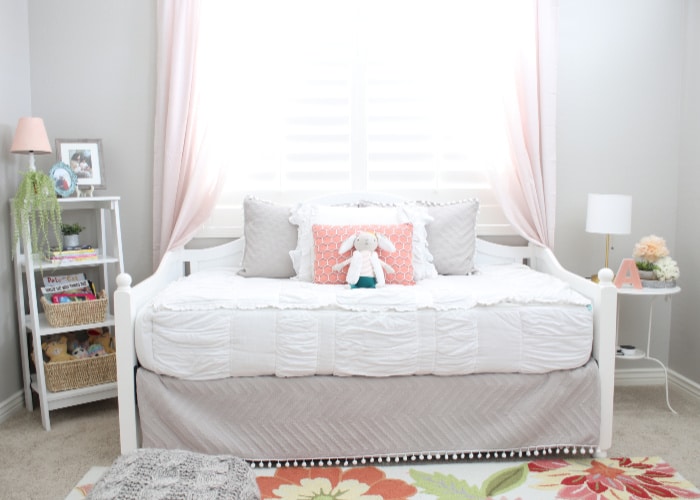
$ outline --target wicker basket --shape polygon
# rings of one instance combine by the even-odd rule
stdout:
[[[58,362],[45,362],[44,366],[47,390],[51,392],[57,392],[102,384],[116,381],[116,354],[112,353],[101,356]]]
[[[89,300],[76,302],[60,303],[51,303],[42,296],[40,301],[44,310],[46,318],[50,326],[55,327],[60,327],[105,322],[108,300],[103,290],[95,300]]]

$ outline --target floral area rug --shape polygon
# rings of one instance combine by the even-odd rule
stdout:
[[[100,466],[90,467],[88,472],[84,475],[78,483],[69,493],[65,498],[65,500],[79,500],[86,497],[92,489],[95,482],[107,471],[109,467]]]
[[[684,498],[700,498],[700,490],[686,480],[658,456],[645,458],[573,459],[558,458],[523,462],[492,461],[480,462],[424,462],[399,465],[338,467],[299,467],[255,468],[262,499],[307,500],[396,500],[402,499],[473,500],[489,499],[500,500],[574,499],[597,500],[609,499],[622,500]]]

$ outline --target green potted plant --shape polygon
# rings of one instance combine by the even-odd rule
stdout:
[[[79,235],[82,231],[84,227],[77,223],[68,224],[63,222],[61,225],[61,232],[63,236],[63,248],[74,248],[80,246],[80,242]]]
[[[640,278],[645,279],[653,279],[654,273],[656,267],[654,263],[646,261],[636,261],[636,266],[640,274]]]
[[[35,255],[42,255],[44,250],[50,247],[49,234],[53,233],[59,245],[61,244],[60,238],[61,210],[56,194],[54,180],[48,175],[36,169],[35,160],[35,155],[52,153],[42,118],[29,116],[20,118],[16,129],[11,148],[12,153],[29,155],[29,168],[23,175],[16,193],[12,200],[11,209],[13,215],[15,243],[12,248],[16,250],[19,239],[25,247],[24,252],[29,253],[27,246],[31,246],[31,253]]]
[[[46,174],[40,171],[31,170],[24,173],[16,193],[12,201],[12,208],[14,223],[14,230],[15,244],[20,238],[23,243],[30,243],[33,255],[41,255],[45,249],[50,247],[49,235],[52,234],[60,246],[61,209],[54,188],[54,181]]]

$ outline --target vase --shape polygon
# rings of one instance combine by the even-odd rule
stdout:
[[[76,248],[80,246],[80,242],[79,235],[77,234],[73,234],[71,235],[63,235],[63,248],[65,249]]]
[[[655,274],[653,270],[639,270],[638,272],[641,280],[653,280],[657,279]]]

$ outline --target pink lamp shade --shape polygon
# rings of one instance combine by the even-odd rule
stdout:
[[[29,154],[30,160],[29,171],[36,171],[34,154],[47,154],[52,152],[44,124],[42,119],[37,117],[23,117],[19,119],[11,149],[11,153]]]
[[[47,154],[52,152],[52,151],[44,124],[43,119],[36,117],[23,117],[19,119],[11,149],[11,153],[30,154],[28,153],[41,154]]]

